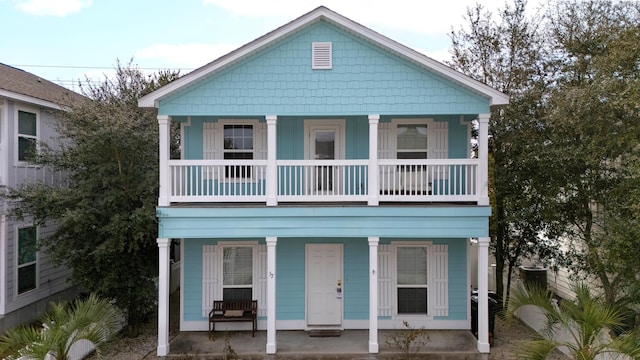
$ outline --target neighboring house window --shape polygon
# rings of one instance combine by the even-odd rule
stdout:
[[[428,143],[427,124],[411,123],[406,124],[400,122],[397,126],[397,137],[396,141],[397,147],[397,154],[396,152],[397,159],[427,159],[428,147]]]
[[[397,281],[396,285],[397,293],[397,313],[400,315],[409,315],[413,314],[426,315],[428,307],[428,250],[428,246],[398,246],[396,250],[397,257],[396,261],[397,267]]]
[[[254,136],[253,125],[237,125],[224,125],[224,137],[223,158],[226,160],[252,160],[254,157]],[[251,167],[246,165],[225,166],[225,177],[230,178],[251,178]]]
[[[35,289],[37,285],[37,249],[36,245],[37,239],[37,229],[34,225],[30,227],[20,228],[18,230],[18,251],[17,272],[18,294],[20,294]]]
[[[18,161],[23,162],[29,161],[35,154],[37,142],[37,117],[36,113],[19,110],[18,113]]]
[[[253,246],[223,246],[223,261],[222,265],[223,269],[223,300],[253,300]]]

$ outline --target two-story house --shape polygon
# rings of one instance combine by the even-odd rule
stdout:
[[[277,353],[277,330],[348,329],[369,329],[368,351],[378,353],[378,329],[402,328],[403,321],[430,329],[470,329],[470,239],[479,240],[479,351],[489,352],[487,297],[488,228],[490,209],[487,188],[487,144],[490,107],[507,104],[509,97],[322,6],[140,99],[140,107],[157,108],[160,134],[160,190],[157,214],[159,221],[158,245],[160,254],[158,356],[169,352],[168,329],[169,248],[171,239],[181,239],[182,262],[180,312],[180,331],[206,331],[212,300],[258,299],[258,328],[266,331],[266,353]],[[170,159],[171,123],[181,124],[181,159]],[[474,119],[479,124],[478,157],[471,158],[471,132]]]
[[[56,141],[54,125],[56,117],[61,115],[62,105],[67,100],[78,101],[85,99],[81,95],[25,71],[0,63],[0,191],[6,192],[8,188],[17,187],[27,182],[40,181],[48,183],[61,180],[60,175],[40,166],[34,166],[29,160],[39,141],[45,141],[51,144]],[[67,268],[54,265],[43,250],[37,247],[38,239],[44,237],[53,230],[53,225],[37,227],[27,218],[23,221],[17,221],[10,216],[12,204],[0,196],[0,331],[35,319],[45,311],[51,301],[73,298],[77,293],[68,280],[71,274]]]

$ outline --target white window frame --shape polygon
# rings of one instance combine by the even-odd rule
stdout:
[[[257,296],[258,276],[257,276],[258,246],[258,242],[254,241],[239,241],[235,242],[218,242],[218,265],[219,289],[220,299],[224,299],[224,288],[244,288],[248,286],[224,286],[224,248],[247,247],[252,248],[252,282],[251,286],[252,292],[252,300],[256,300]]]
[[[400,320],[431,319],[433,318],[433,302],[430,290],[431,284],[430,284],[432,274],[428,273],[431,271],[431,262],[433,261],[432,248],[433,243],[430,241],[396,241],[391,242],[392,248],[392,283],[393,288],[392,295],[393,319]],[[401,247],[425,247],[427,251],[427,272],[427,314],[399,314],[398,309],[398,275],[397,271],[398,249]]]
[[[221,119],[218,120],[219,130],[216,136],[216,143],[218,144],[219,158],[224,160],[224,155],[226,152],[224,148],[224,127],[227,125],[248,125],[252,126],[253,132],[253,147],[251,151],[241,151],[244,152],[252,152],[252,160],[257,160],[258,158],[257,153],[258,145],[258,136],[259,120],[255,119]],[[252,183],[259,179],[253,171],[249,177],[223,177],[227,182],[248,183]],[[211,178],[209,174],[206,174],[207,178]]]
[[[25,106],[20,105],[16,107],[15,113],[14,130],[14,136],[15,142],[14,147],[15,157],[14,155],[15,164],[25,166],[29,165],[33,166],[33,164],[28,161],[22,160],[19,159],[19,139],[22,137],[31,139],[35,140],[36,144],[36,151],[38,151],[38,142],[40,138],[41,120],[40,111],[36,108]],[[36,115],[36,135],[34,136],[32,135],[20,134],[19,129],[19,113],[22,112],[31,113]]]
[[[38,226],[32,224],[24,223],[15,226],[14,231],[14,239],[15,237],[14,246],[14,268],[15,272],[14,279],[14,293],[16,297],[21,297],[38,290],[40,282],[39,279],[39,253],[36,247],[35,256],[35,260],[31,262],[24,264],[19,264],[19,248],[20,242],[19,231],[22,229],[35,228],[36,245],[39,237],[40,230]],[[35,265],[35,288],[27,290],[21,293],[19,291],[19,268]]]
[[[433,159],[434,157],[431,150],[434,141],[432,128],[434,127],[435,121],[430,118],[399,118],[395,119],[392,119],[391,124],[392,122],[393,135],[392,139],[393,143],[393,158],[398,159],[397,153],[399,152],[397,140],[398,134],[398,126],[407,124],[408,125],[426,125],[427,129],[427,148],[425,149],[426,155],[426,159]],[[407,149],[403,149],[403,151],[408,151]]]

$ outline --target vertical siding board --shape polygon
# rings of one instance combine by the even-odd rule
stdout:
[[[391,246],[387,244],[383,244],[378,246],[378,316],[383,316],[385,317],[392,316],[393,308],[392,304],[393,298],[392,265],[392,257]]]

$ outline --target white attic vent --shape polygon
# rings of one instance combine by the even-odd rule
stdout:
[[[312,69],[332,69],[332,42],[312,42]]]

